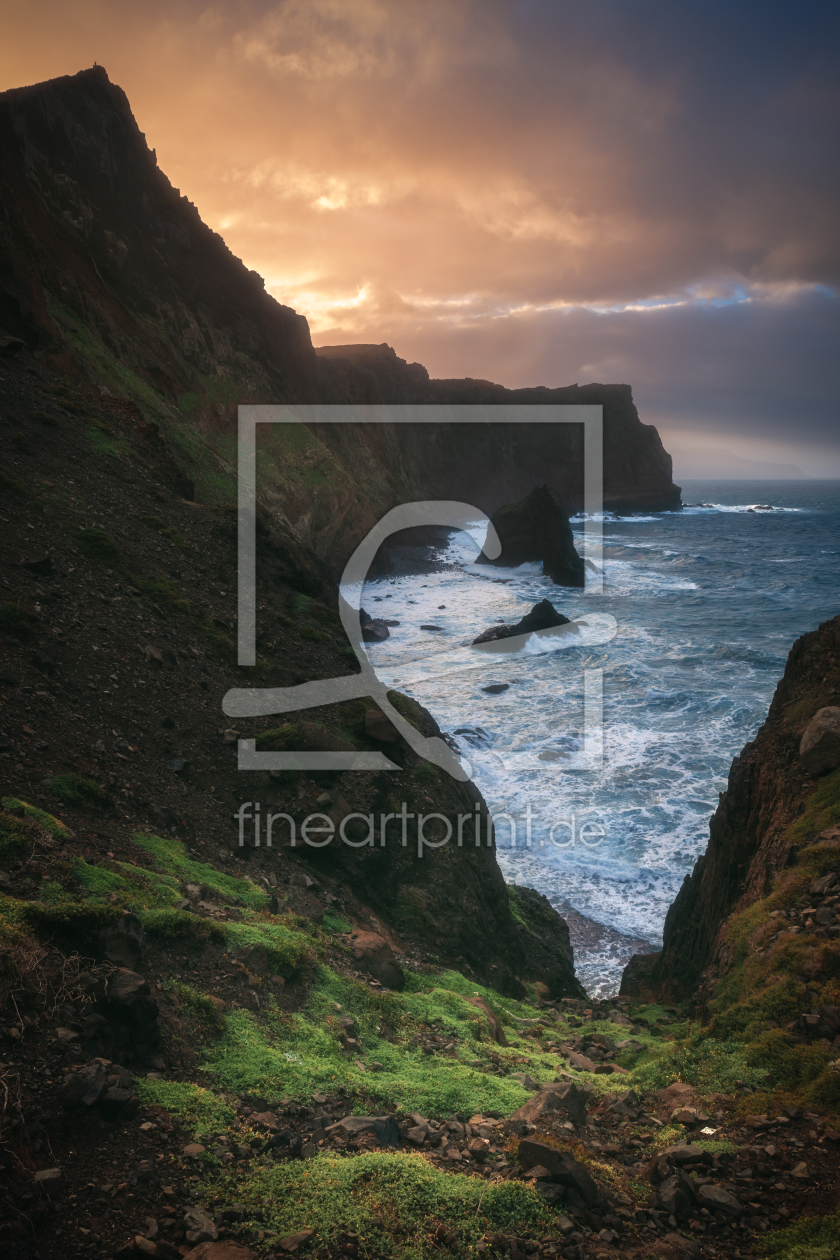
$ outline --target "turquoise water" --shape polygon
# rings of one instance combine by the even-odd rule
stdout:
[[[734,482],[686,482],[683,497],[684,511],[604,520],[603,595],[556,588],[533,564],[510,570],[473,565],[476,544],[460,533],[442,556],[456,568],[419,577],[368,582],[363,603],[373,614],[401,621],[386,643],[369,648],[378,673],[423,703],[457,742],[493,814],[497,816],[498,855],[507,879],[536,887],[561,909],[571,908],[617,932],[658,946],[667,907],[708,840],[708,820],[726,783],[730,762],[760,727],[794,639],[840,611],[840,482]],[[545,596],[565,615],[589,624],[546,649],[489,658],[466,645],[489,624],[516,620]],[[603,758],[593,758],[584,741],[584,670],[603,670]],[[621,950],[593,948],[586,954],[584,983],[603,992],[616,987],[622,964]],[[506,682],[507,689],[494,696],[481,688]],[[422,624],[439,625],[439,633],[420,630]],[[572,523],[582,546],[582,521]]]

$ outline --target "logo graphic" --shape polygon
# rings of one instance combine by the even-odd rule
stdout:
[[[591,575],[585,594],[601,594],[602,414],[601,406],[563,406],[421,407],[377,408],[346,406],[240,406],[239,411],[238,474],[238,664],[256,665],[256,424],[261,423],[512,423],[575,423],[584,425],[584,504],[586,559]],[[433,525],[462,530],[475,536],[477,526],[484,526],[487,536],[477,545],[490,560],[498,557],[502,548],[487,514],[464,502],[429,500],[399,505],[384,515],[364,538],[346,564],[339,587],[339,613],[343,627],[360,665],[360,673],[283,688],[236,688],[224,695],[223,712],[232,719],[283,714],[370,696],[417,754],[462,782],[470,777],[470,765],[441,738],[424,736],[400,714],[388,698],[389,686],[377,676],[363,643],[360,615],[363,585],[378,549],[391,534],[416,526]],[[309,771],[396,770],[400,768],[379,751],[327,752],[257,752],[254,738],[238,741],[239,770]],[[527,640],[560,639],[588,628],[587,647],[612,639],[617,626],[613,618],[599,613],[594,627],[586,620],[481,645],[478,660],[488,651],[510,653],[521,649]],[[584,669],[584,751],[589,763],[601,761],[603,753],[603,670]],[[465,668],[462,660],[452,668]]]

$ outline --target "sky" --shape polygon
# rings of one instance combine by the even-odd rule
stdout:
[[[838,119],[840,112],[840,7],[815,0],[336,0],[235,0],[215,4],[178,0],[41,0],[8,8],[0,48],[0,89],[102,65],[125,92],[160,166],[276,297],[308,317],[315,345],[384,341],[437,376],[479,377],[511,386],[629,382],[644,422],[656,424],[675,460],[675,476],[840,476],[840,223]]]

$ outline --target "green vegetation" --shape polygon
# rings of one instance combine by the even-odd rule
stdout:
[[[325,913],[322,922],[322,928],[337,934],[345,934],[353,931],[353,925],[340,916]]]
[[[230,1104],[219,1098],[211,1091],[193,1084],[149,1079],[142,1077],[135,1079],[134,1088],[140,1100],[147,1105],[164,1108],[191,1125],[197,1137],[224,1129],[233,1122],[235,1114]]]
[[[423,722],[423,711],[418,702],[396,691],[390,691],[386,694],[388,700],[398,713],[411,723],[417,730],[422,730]]]
[[[308,1228],[316,1229],[312,1247],[329,1245],[343,1232],[357,1232],[364,1253],[404,1260],[429,1260],[442,1254],[465,1258],[475,1254],[475,1246],[487,1230],[518,1234],[531,1230],[547,1232],[555,1216],[534,1188],[516,1180],[488,1186],[483,1180],[438,1169],[418,1155],[376,1152],[351,1158],[322,1155],[314,1159],[258,1168],[227,1191],[255,1213],[264,1210],[280,1236]]]
[[[510,909],[512,916],[517,923],[523,927],[527,927],[526,921],[522,915],[519,908],[517,891],[514,885],[506,885]]]
[[[61,421],[54,414],[41,410],[32,410],[29,414],[30,419],[37,421],[49,427],[57,428],[61,427]]]
[[[87,417],[87,434],[91,451],[96,455],[120,458],[128,454],[130,450],[130,445],[124,437],[115,433],[111,428],[100,421]]]
[[[120,551],[114,540],[106,531],[96,527],[88,527],[77,531],[74,537],[78,548],[82,555],[106,568],[114,568],[120,563]]]
[[[438,768],[429,762],[424,762],[412,770],[414,778],[423,781],[434,781],[438,776]]]
[[[836,1260],[840,1253],[838,1242],[840,1235],[840,1212],[820,1218],[806,1217],[771,1234],[759,1242],[759,1254],[768,1257],[779,1257],[783,1260]]]
[[[0,866],[7,867],[12,861],[21,859],[31,841],[30,837],[19,818],[4,812],[0,816]]]
[[[45,781],[50,791],[64,803],[71,806],[93,805],[106,806],[110,804],[110,799],[104,789],[91,780],[72,774],[66,774],[52,777]]]

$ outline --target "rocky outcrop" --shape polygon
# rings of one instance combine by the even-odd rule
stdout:
[[[628,385],[596,385],[511,390],[479,380],[432,380],[423,366],[404,362],[388,345],[312,347],[306,319],[267,295],[262,278],[242,264],[159,169],[122,91],[100,66],[76,74],[0,94],[0,320],[11,353],[23,341],[60,371],[103,388],[115,406],[134,406],[138,424],[158,426],[180,485],[194,484],[197,499],[213,503],[236,497],[230,452],[238,402],[475,405],[592,403],[604,407],[604,503],[617,510],[662,510],[679,506],[679,491],[656,429],[640,423]],[[551,483],[572,512],[583,506],[583,430],[580,424],[387,424],[367,427],[311,425],[291,439],[277,428],[259,435],[265,459],[260,488],[264,518],[304,579],[318,576],[303,554],[308,547],[336,574],[376,520],[393,505],[415,499],[459,499],[489,513],[528,494],[537,473]]]
[[[484,631],[471,643],[474,646],[570,624],[570,619],[557,611],[548,599],[544,599],[533,606],[532,610],[517,622],[512,624],[502,623],[493,626]]]
[[[729,917],[766,895],[776,874],[797,857],[797,834],[790,826],[803,816],[820,784],[809,769],[807,742],[802,758],[803,736],[818,713],[834,706],[828,703],[840,694],[840,616],[801,637],[793,646],[765,722],[754,739],[732,763],[727,789],[710,823],[710,840],[705,854],[700,857],[669,910],[664,927],[662,952],[649,975],[651,985],[661,997],[678,1000],[696,997],[699,1001],[728,969],[732,960],[732,947],[726,940],[725,926]],[[832,821],[832,806],[815,814],[817,828]],[[635,973],[647,966],[633,959],[625,975],[629,986]]]
[[[628,997],[641,1002],[648,1002],[654,999],[654,973],[661,956],[661,951],[644,954],[633,954],[623,971],[619,994],[623,997]]]
[[[584,566],[583,561],[576,550],[567,511],[559,494],[546,485],[536,487],[522,500],[499,509],[492,517],[502,550],[496,559],[490,560],[482,553],[477,562],[508,567],[536,561],[543,563],[543,573],[558,585],[581,587],[585,585]]]
[[[803,734],[799,750],[800,757],[808,773],[814,776],[820,776],[840,766],[840,707],[830,706],[818,711]]]

